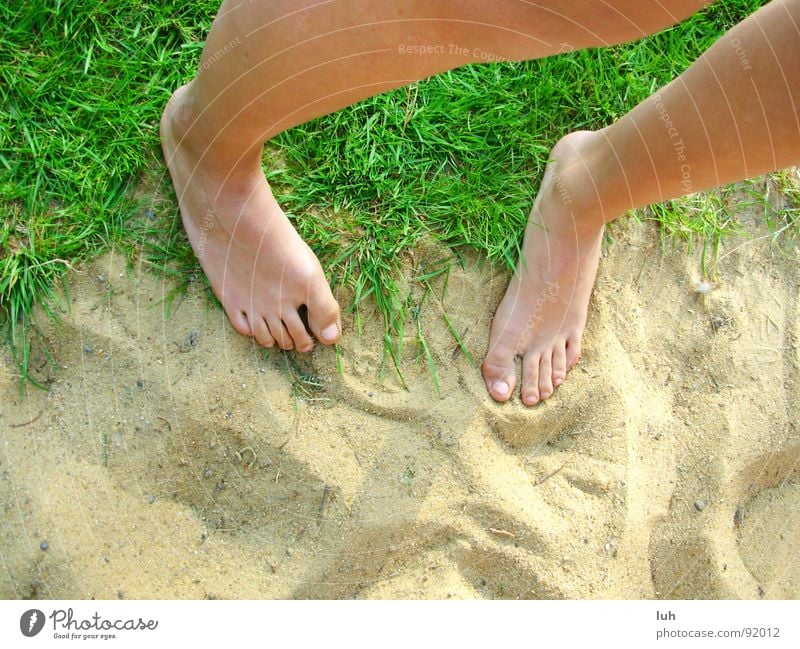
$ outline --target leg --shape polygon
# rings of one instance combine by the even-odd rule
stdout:
[[[492,323],[490,348],[482,369],[488,390],[496,400],[508,400],[514,388],[514,356],[522,356],[522,401],[530,405],[551,395],[580,354],[580,342],[598,259],[603,225],[631,209],[751,177],[800,162],[800,43],[800,0],[774,0],[727,33],[681,76],[602,131],[571,133],[556,145],[527,227],[522,260]]]
[[[162,144],[178,197],[184,226],[202,266],[236,330],[265,345],[306,351],[314,345],[297,311],[306,304],[310,329],[318,340],[330,344],[340,336],[339,310],[315,256],[298,236],[275,201],[261,169],[262,142],[281,131],[364,98],[476,60],[476,49],[510,59],[536,58],[567,49],[620,43],[669,26],[706,4],[701,0],[663,0],[655,7],[632,0],[544,0],[534,3],[505,0],[489,3],[479,0],[225,0],[208,38],[197,79],[175,93],[162,118]],[[592,17],[591,28],[583,27],[586,15]]]

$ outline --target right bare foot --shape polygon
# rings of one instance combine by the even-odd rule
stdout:
[[[482,366],[483,376],[490,395],[497,401],[506,401],[512,396],[515,380],[515,358],[522,357],[522,377],[521,396],[523,403],[530,406],[550,397],[580,356],[580,345],[600,253],[603,230],[602,208],[594,195],[597,179],[589,175],[587,162],[597,148],[596,142],[603,137],[595,132],[574,132],[562,138],[553,150],[526,229],[521,258],[492,322],[489,350]]]
[[[310,351],[314,344],[298,311],[304,304],[308,311],[308,324],[315,337],[324,344],[332,344],[339,338],[341,330],[340,312],[318,260],[306,243],[300,238],[275,200],[260,166],[251,173],[228,178],[229,168],[215,168],[213,156],[207,155],[206,145],[192,137],[193,113],[185,85],[175,92],[165,108],[161,121],[161,143],[178,199],[183,223],[193,249],[234,328],[241,334],[254,337],[262,346]]]

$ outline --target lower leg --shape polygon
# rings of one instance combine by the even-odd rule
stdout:
[[[615,123],[599,132],[594,146],[587,149],[580,164],[585,179],[591,179],[598,208],[595,218],[606,223],[630,209],[731,183],[795,164],[800,161],[800,80],[800,0],[774,0],[727,33],[678,78],[640,104]]]
[[[670,25],[704,5],[703,0],[664,0],[655,7],[632,0],[544,0],[535,4],[508,0],[489,3],[479,0],[433,0],[425,3],[394,0],[225,0],[208,38],[197,79],[175,95],[162,120],[162,140],[189,238],[214,289],[237,331],[254,336],[262,345],[307,350],[314,344],[297,312],[301,305],[307,305],[309,326],[316,337],[327,344],[335,340],[340,329],[338,309],[316,258],[299,238],[274,199],[260,168],[264,140],[290,127],[372,95],[480,59],[480,53],[516,60],[535,58],[570,49],[624,42]]]
[[[751,177],[800,162],[800,68],[795,64],[800,58],[800,0],[774,0],[727,33],[682,75],[610,126],[598,132],[570,134],[555,147],[526,232],[523,255],[527,263],[519,266],[493,322],[490,348],[482,372],[493,398],[506,401],[514,387],[514,356],[523,356],[522,400],[529,405],[549,396],[578,358],[589,296],[596,268],[603,225],[628,210]]]
[[[424,2],[401,0],[225,0],[206,43],[200,72],[192,85],[192,96],[200,110],[197,127],[217,154],[235,153],[237,158],[260,147],[261,143],[284,130],[377,94],[480,59],[482,53],[509,60],[535,59],[564,51],[615,44],[638,38],[672,25],[707,4],[709,0],[669,0],[645,6],[635,0],[546,0],[534,3],[505,0],[489,3],[482,0],[435,0]]]

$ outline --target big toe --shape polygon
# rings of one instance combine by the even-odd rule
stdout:
[[[336,342],[341,334],[341,323],[339,306],[332,294],[328,285],[324,278],[320,278],[311,289],[308,304],[308,316],[309,326],[317,339],[324,344],[330,345]]]
[[[482,373],[487,389],[494,400],[501,402],[507,401],[513,392],[515,380],[514,361],[514,354],[506,354],[494,353],[486,358],[482,366]]]

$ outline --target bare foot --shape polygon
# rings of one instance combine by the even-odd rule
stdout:
[[[521,398],[526,405],[532,405],[551,396],[555,387],[562,383],[567,373],[579,359],[581,339],[585,325],[588,304],[598,265],[603,228],[596,202],[589,198],[594,194],[591,182],[587,182],[584,154],[596,134],[591,132],[576,132],[565,137],[555,146],[526,228],[522,256],[493,320],[488,353],[482,367],[484,379],[491,396],[498,401],[508,401],[515,387],[515,358],[522,356],[522,375]]]
[[[208,149],[192,135],[193,116],[187,85],[175,92],[164,111],[161,122],[162,146],[179,202],[182,220],[193,249],[236,331],[244,335],[253,336],[262,346],[309,351],[315,345],[300,316],[300,307],[306,305],[308,312],[308,324],[315,337],[325,344],[333,344],[341,333],[340,313],[318,260],[306,243],[300,238],[276,202],[260,167],[260,159],[251,173],[228,177],[229,168],[214,168],[214,156],[205,155]]]

